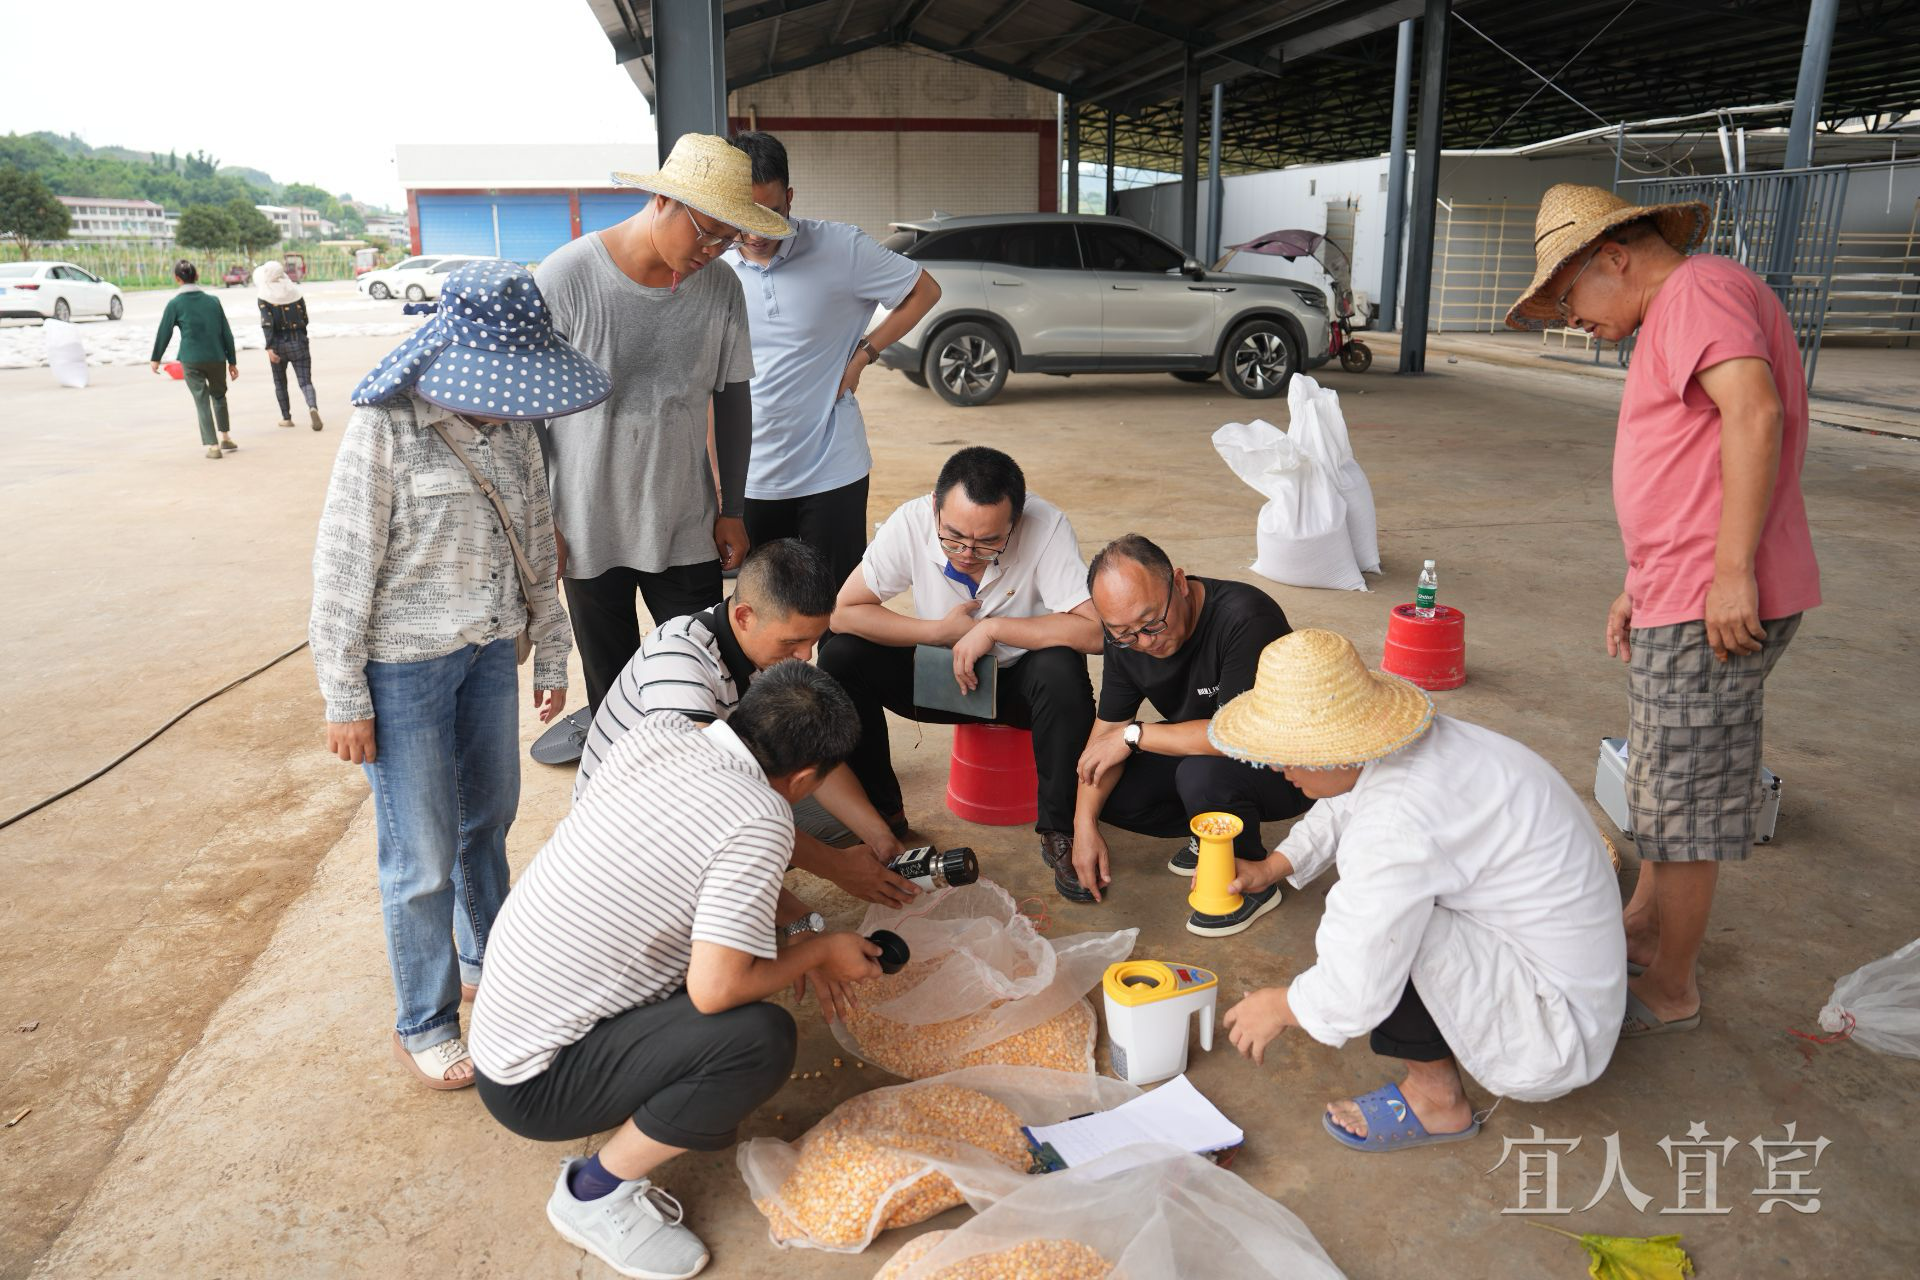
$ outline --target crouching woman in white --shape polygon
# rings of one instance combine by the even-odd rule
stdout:
[[[1425,693],[1397,678],[1368,671],[1350,642],[1332,632],[1307,630],[1274,641],[1262,653],[1256,685],[1215,714],[1208,737],[1225,755],[1282,770],[1315,804],[1266,863],[1239,862],[1236,891],[1256,892],[1284,877],[1298,888],[1336,865],[1341,879],[1329,893],[1316,938],[1317,961],[1286,986],[1253,992],[1226,1014],[1224,1024],[1235,1047],[1258,1063],[1279,1033],[1294,1026],[1331,1047],[1366,1033],[1375,1053],[1407,1062],[1406,1079],[1330,1105],[1322,1121],[1330,1136],[1357,1151],[1391,1150],[1473,1137],[1480,1126],[1464,1091],[1463,1070],[1496,1096],[1543,1102],[1589,1083],[1603,1072],[1619,1035],[1626,999],[1625,945],[1618,896],[1602,840],[1575,793],[1546,761],[1519,743],[1483,728],[1435,714]]]

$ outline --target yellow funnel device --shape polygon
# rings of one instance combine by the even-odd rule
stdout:
[[[1230,915],[1241,908],[1243,896],[1227,891],[1236,874],[1232,840],[1243,830],[1243,822],[1234,815],[1218,811],[1200,814],[1191,820],[1190,829],[1198,840],[1198,867],[1188,901],[1192,909],[1204,915]]]

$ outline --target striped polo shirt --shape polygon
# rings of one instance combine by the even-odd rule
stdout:
[[[776,956],[775,909],[793,847],[794,823],[788,802],[770,786],[753,755],[723,721],[704,728],[682,714],[666,713],[649,716],[621,737],[602,761],[596,784],[582,797],[514,885],[488,938],[484,980],[472,1013],[469,1047],[479,1072],[498,1084],[518,1084],[546,1070],[556,1054],[608,1017],[668,998],[684,987],[695,940],[765,958]]]
[[[728,718],[755,672],[733,635],[725,602],[703,612],[672,618],[646,635],[605,696],[592,721],[580,761],[573,794],[576,803],[612,746],[645,715],[672,710],[703,724]]]

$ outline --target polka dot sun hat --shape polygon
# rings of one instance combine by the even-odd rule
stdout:
[[[356,406],[382,403],[410,391],[445,409],[477,416],[513,420],[538,420],[580,412],[606,399],[612,390],[609,375],[552,330],[550,317],[531,273],[518,264],[497,260],[476,260],[459,266],[447,276],[435,314],[363,379],[350,398]]]

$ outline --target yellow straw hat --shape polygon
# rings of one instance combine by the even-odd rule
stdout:
[[[1689,253],[1706,235],[1711,215],[1707,205],[1699,201],[1653,206],[1637,206],[1602,188],[1558,183],[1544,194],[1537,214],[1535,243],[1537,267],[1533,280],[1505,317],[1507,326],[1516,329],[1540,328],[1557,318],[1556,304],[1568,281],[1561,278],[1586,249],[1594,245],[1605,233],[1630,222],[1650,217],[1655,219],[1662,237],[1682,254]]]
[[[611,179],[616,185],[635,188],[673,199],[745,233],[768,239],[784,239],[794,234],[791,226],[781,215],[753,201],[751,160],[745,153],[717,135],[685,134],[676,141],[664,166],[651,173],[614,172]]]
[[[1410,744],[1430,727],[1434,711],[1429,697],[1411,683],[1367,668],[1350,641],[1327,630],[1309,629],[1288,634],[1266,646],[1261,655],[1253,688],[1231,700],[1211,718],[1208,740],[1228,757],[1270,767],[1332,768],[1355,765],[1386,756]]]

